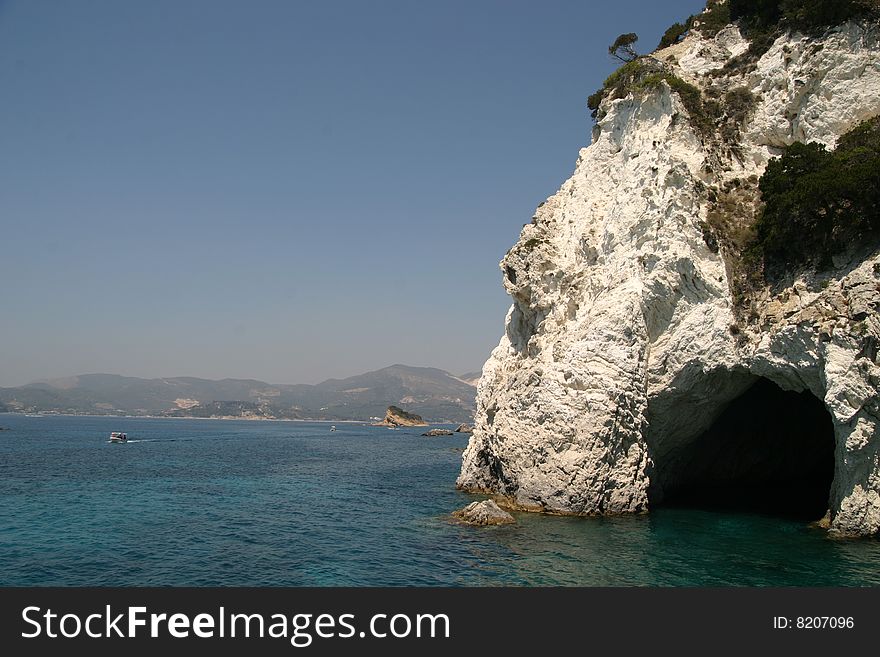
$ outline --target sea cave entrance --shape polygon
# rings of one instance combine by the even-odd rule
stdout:
[[[753,512],[810,521],[820,519],[827,511],[834,472],[834,431],[831,417],[821,401],[807,391],[799,393],[783,390],[767,379],[759,378],[747,390],[728,404],[707,430],[693,440],[666,452],[662,458],[655,457],[655,475],[660,486],[655,488],[656,502],[665,506],[681,506],[704,509]]]

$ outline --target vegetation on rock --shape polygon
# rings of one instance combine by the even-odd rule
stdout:
[[[671,74],[661,62],[651,57],[640,57],[615,70],[606,80],[602,88],[588,98],[588,104],[594,118],[598,117],[598,113],[601,102],[606,98],[613,100],[625,97],[629,93],[657,89],[661,82],[666,81],[672,89],[678,93],[692,117],[702,123],[703,115],[699,89]]]
[[[701,32],[704,36],[711,37],[715,36],[718,32],[732,22],[732,18],[731,9],[729,3],[717,0],[709,0],[703,13],[689,18],[688,22],[692,28],[694,28]]]
[[[603,87],[588,99],[588,105],[597,119],[601,102],[606,98],[615,99],[622,98],[631,92],[656,90],[664,82],[679,96],[687,111],[692,124],[700,135],[710,138],[718,134],[725,143],[732,144],[738,136],[740,127],[754,106],[755,97],[747,88],[737,88],[725,94],[718,90],[709,90],[705,97],[699,88],[674,75],[659,61],[651,57],[641,57],[619,68],[607,78]]]
[[[732,180],[720,189],[710,190],[709,211],[701,226],[705,241],[712,251],[725,251],[735,301],[743,306],[757,288],[797,269],[828,270],[832,265],[832,257],[859,245],[870,249],[880,244],[880,118],[862,124],[842,137],[836,150],[828,151],[819,144],[793,144],[777,159],[770,162],[762,179]],[[736,23],[750,42],[749,49],[711,74],[724,77],[750,70],[781,34],[792,30],[814,35],[850,20],[880,20],[880,0],[709,0],[703,12],[673,25],[663,35],[659,48],[672,46],[693,30],[710,39],[730,23]],[[606,78],[603,87],[587,99],[594,118],[598,118],[602,101],[623,98],[628,94],[654,90],[665,84],[678,95],[696,132],[738,158],[740,131],[758,100],[748,88],[708,83],[703,90],[674,75],[664,63],[651,56],[635,56]],[[619,36],[608,52],[636,42],[630,34]]]
[[[795,143],[788,147],[780,157],[770,162],[759,184],[764,207],[755,224],[755,236],[745,255],[763,262],[765,276],[771,279],[792,269],[806,267],[822,270],[832,267],[832,256],[846,252],[855,246],[867,249],[880,245],[880,116],[859,125],[841,137],[835,151],[829,151],[817,143]]]
[[[662,37],[658,47],[660,49],[674,45],[680,41],[690,28],[690,27],[686,22],[685,24],[676,22],[668,28]]]
[[[717,114],[717,108],[704,102],[700,90],[695,86],[668,72],[648,74],[634,86],[639,90],[657,89],[662,82],[666,82],[672,90],[678,94],[688,113],[695,129],[700,133],[707,136],[712,134],[714,130],[713,114]]]
[[[731,20],[740,21],[747,30],[790,29],[810,33],[820,32],[849,20],[876,17],[880,12],[880,2],[876,0],[728,0]]]
[[[633,33],[626,33],[618,36],[616,40],[609,46],[608,51],[610,55],[626,63],[635,60],[640,55],[634,50],[634,45],[638,40],[637,34]]]
[[[406,411],[399,407],[392,405],[387,409],[384,419],[380,424],[384,426],[426,426],[426,424],[420,415]]]
[[[780,157],[771,160],[761,178],[735,179],[709,192],[709,208],[706,221],[700,225],[706,245],[714,252],[724,251],[736,314],[742,319],[756,319],[753,306],[756,292],[766,286],[784,282],[792,275],[809,270],[820,274],[835,269],[834,256],[861,257],[880,248],[880,120],[879,116],[860,124],[841,137],[835,150],[829,151],[822,144],[796,142],[786,148]]]
[[[603,87],[589,97],[587,105],[592,112],[592,116],[596,119],[602,101],[607,97],[612,100],[624,97],[635,83],[651,73],[659,72],[663,70],[662,64],[651,58],[645,57],[640,57],[623,65],[606,78]]]
[[[665,33],[658,48],[664,48],[674,44],[690,30],[698,30],[704,37],[712,38],[728,24],[736,22],[750,42],[748,51],[730,60],[717,74],[729,74],[750,69],[771,46],[777,37],[789,29],[810,34],[816,34],[850,20],[880,20],[880,0],[729,0],[725,2],[710,0],[701,14],[691,16],[683,23],[674,23]]]

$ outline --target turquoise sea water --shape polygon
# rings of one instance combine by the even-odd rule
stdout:
[[[443,585],[880,585],[880,541],[833,540],[801,522],[753,514],[683,509],[660,509],[647,516],[603,519],[565,518],[518,514],[514,527],[472,528],[449,522],[448,513],[478,498],[453,489],[466,436],[421,438],[422,429],[395,430],[339,422],[335,433],[324,423],[226,421],[83,417],[33,417],[0,414],[0,463],[0,585]],[[128,431],[131,443],[117,446],[105,441],[112,430]]]

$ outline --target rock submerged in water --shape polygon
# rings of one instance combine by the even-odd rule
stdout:
[[[470,504],[464,508],[453,512],[453,517],[466,524],[481,526],[512,524],[516,522],[512,515],[502,509],[492,500],[479,501]]]
[[[453,431],[446,429],[432,429],[422,434],[422,436],[434,437],[439,436],[447,436],[454,435]]]
[[[473,426],[463,423],[455,429],[455,433],[473,433]]]
[[[388,407],[385,416],[382,421],[374,426],[398,427],[401,426],[427,426],[422,417],[416,414],[408,412],[396,406],[393,405]]]

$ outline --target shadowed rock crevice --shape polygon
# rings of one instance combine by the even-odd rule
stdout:
[[[727,405],[712,425],[695,439],[655,457],[652,487],[650,492],[652,505],[660,504],[715,509],[751,511],[815,521],[826,513],[834,471],[834,431],[831,417],[820,400],[810,393],[785,391],[766,379],[760,378],[751,387]]]

